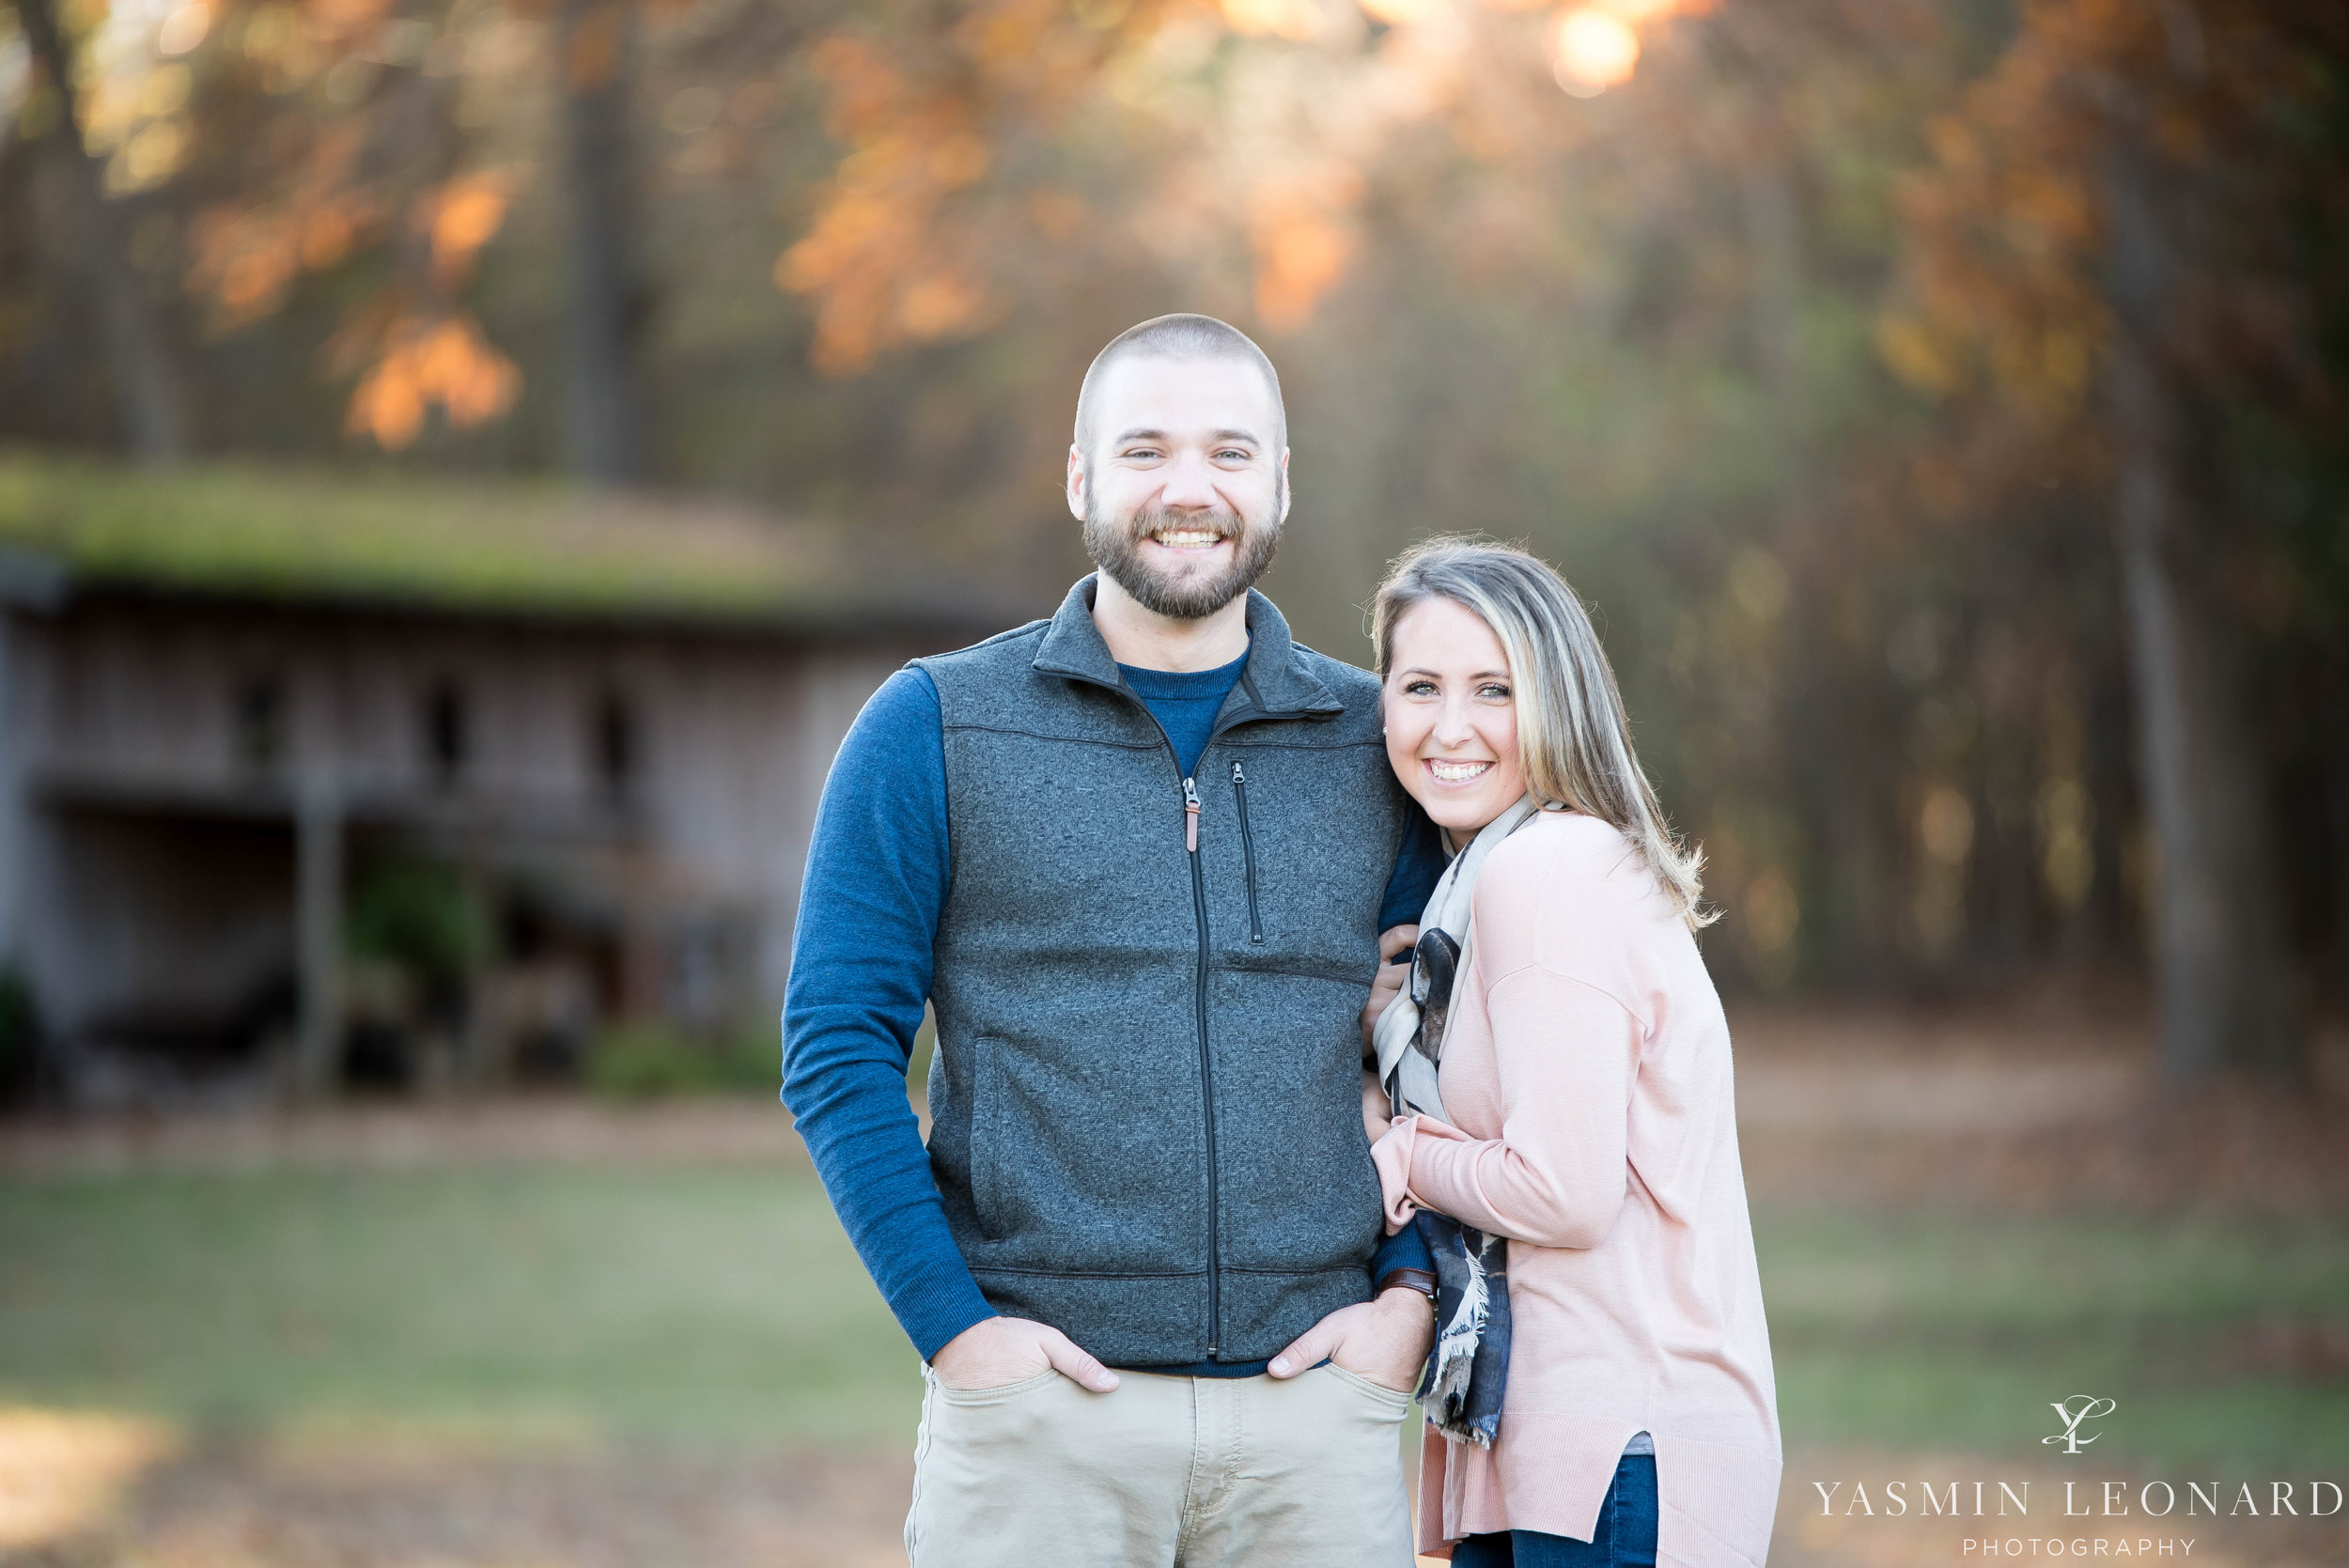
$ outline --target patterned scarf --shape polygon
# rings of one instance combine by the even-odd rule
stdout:
[[[1438,1336],[1420,1391],[1430,1422],[1449,1437],[1488,1449],[1498,1430],[1508,1369],[1510,1334],[1505,1241],[1422,1207],[1414,1219],[1436,1262],[1439,1285],[1437,1310]],[[1378,1019],[1373,1032],[1380,1079],[1396,1108],[1447,1121],[1437,1079],[1455,978],[1467,969],[1474,879],[1492,848],[1533,815],[1538,807],[1526,797],[1479,831],[1440,877],[1422,917],[1408,984]]]

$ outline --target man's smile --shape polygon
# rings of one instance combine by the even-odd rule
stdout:
[[[1230,541],[1231,536],[1213,528],[1189,527],[1166,527],[1145,536],[1151,542],[1171,551],[1193,554],[1207,552]]]

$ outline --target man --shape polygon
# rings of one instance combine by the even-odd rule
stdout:
[[[1442,857],[1385,765],[1376,678],[1293,644],[1275,607],[1250,587],[1270,563],[1288,507],[1284,411],[1272,365],[1247,336],[1211,318],[1174,315],[1129,329],[1098,355],[1081,390],[1066,491],[1099,572],[1076,584],[1054,617],[898,672],[861,713],[832,768],[813,841],[785,1011],[785,1094],[851,1240],[929,1367],[907,1547],[918,1568],[1037,1562],[1105,1568],[1407,1564],[1412,1560],[1395,1431],[1431,1337],[1428,1262],[1413,1233],[1386,1243],[1361,1115],[1359,1017],[1383,927],[1417,920]],[[926,999],[939,1024],[926,1152],[902,1085]]]

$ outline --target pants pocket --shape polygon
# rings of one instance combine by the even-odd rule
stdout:
[[[966,1408],[983,1407],[1005,1403],[1019,1396],[1041,1389],[1062,1375],[1056,1369],[1049,1368],[1040,1373],[1010,1384],[972,1389],[957,1389],[945,1385],[931,1374],[932,1385],[940,1400],[946,1404]]]
[[[1373,1399],[1387,1409],[1392,1418],[1399,1421],[1408,1410],[1414,1397],[1410,1391],[1389,1389],[1345,1368],[1331,1361],[1327,1368],[1337,1379]]]

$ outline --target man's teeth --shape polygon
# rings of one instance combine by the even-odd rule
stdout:
[[[1490,768],[1494,765],[1489,761],[1469,762],[1446,762],[1430,760],[1430,768],[1439,782],[1459,783],[1472,780]]]
[[[1220,543],[1224,536],[1213,530],[1163,530],[1151,536],[1155,541],[1165,547],[1174,549],[1202,549]]]

